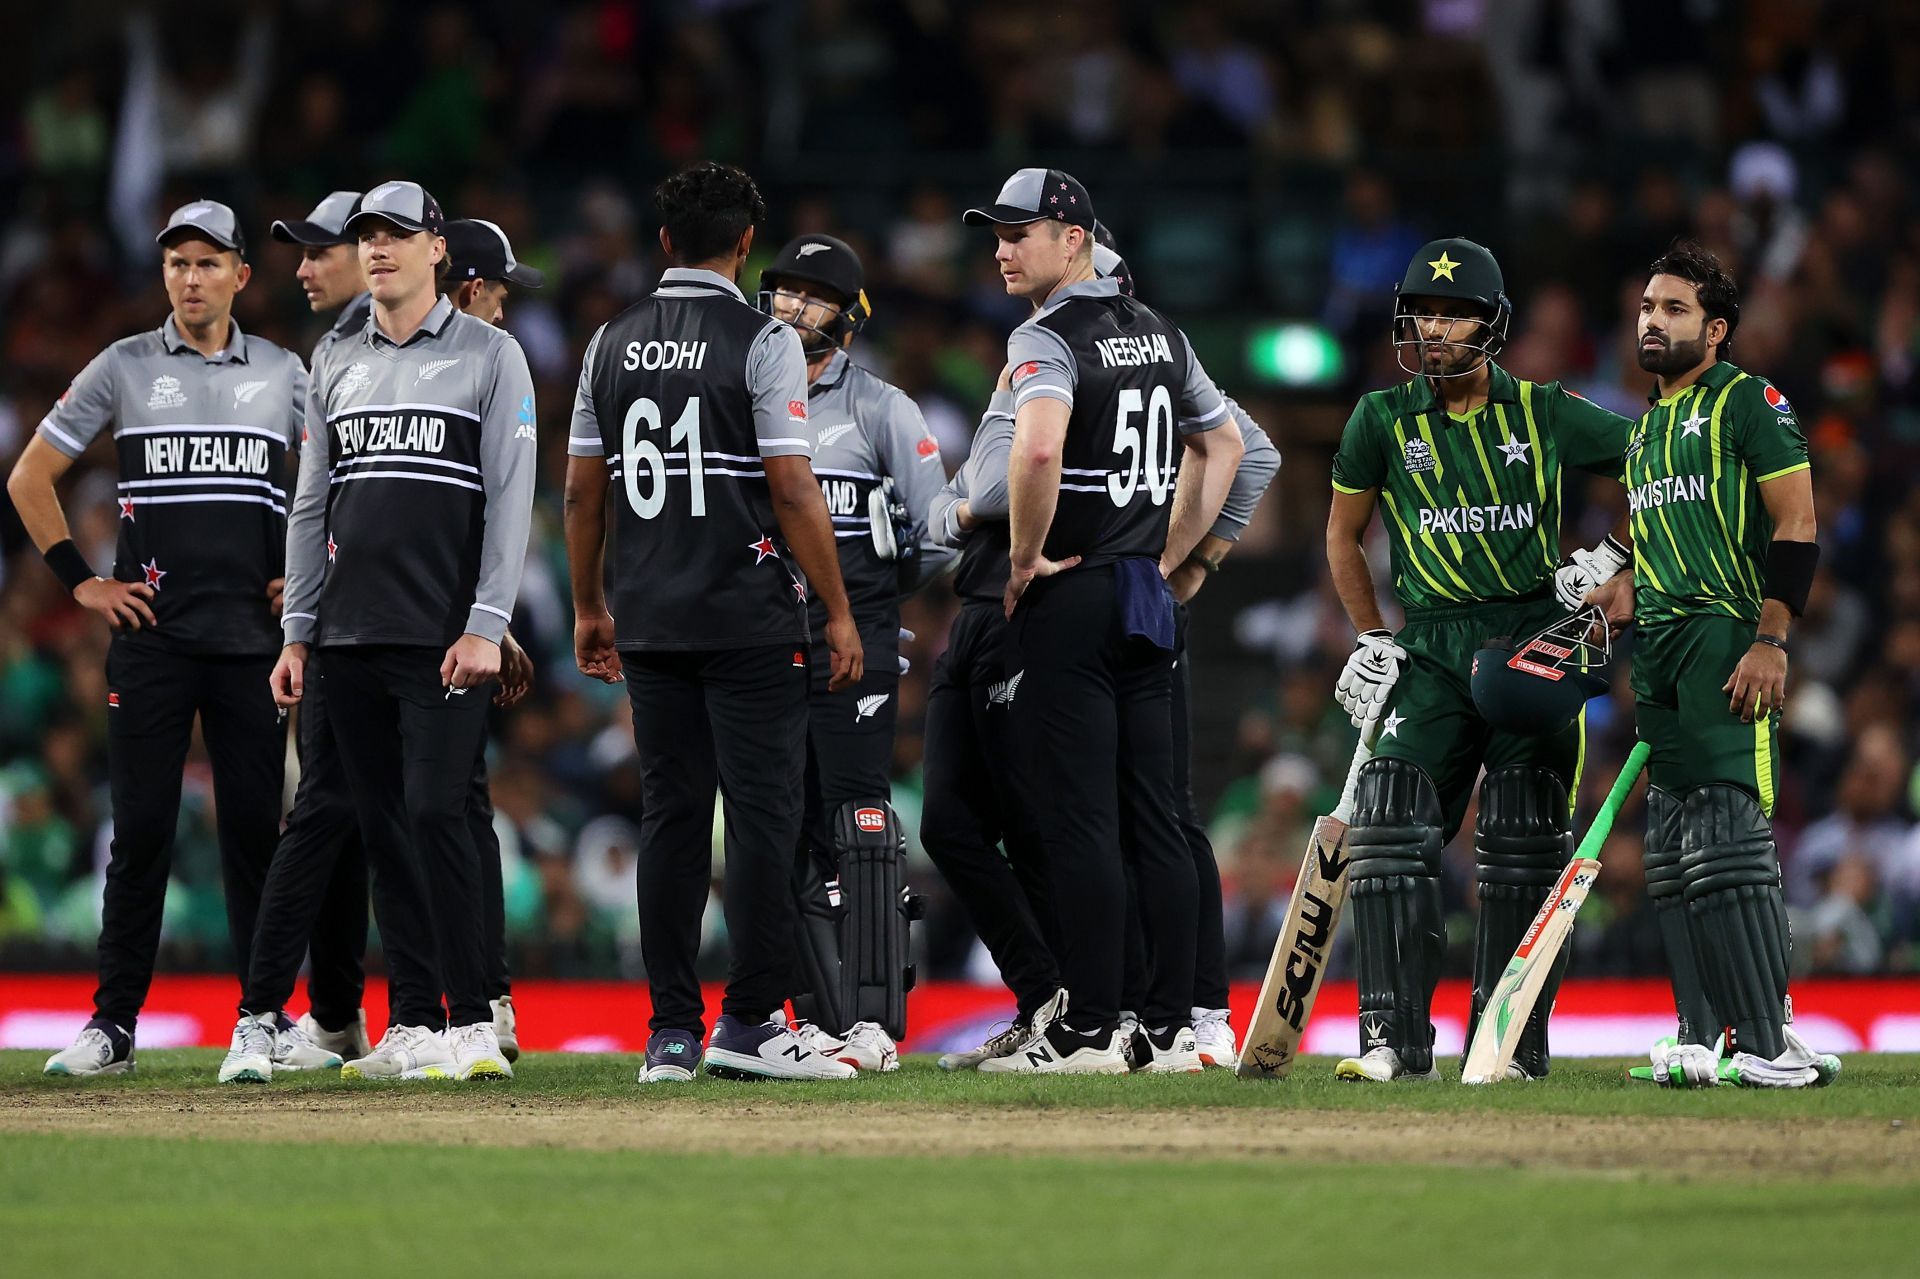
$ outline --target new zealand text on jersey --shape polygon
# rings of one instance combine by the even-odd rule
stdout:
[[[1699,474],[1660,477],[1632,487],[1629,491],[1630,511],[1636,514],[1644,509],[1655,508],[1682,501],[1704,501],[1707,497],[1707,476]]]
[[[370,414],[346,418],[334,423],[342,451],[350,454],[390,451],[420,452],[437,454],[443,451],[447,431],[446,418],[437,415],[414,413]]]
[[[1165,334],[1154,333],[1137,336],[1121,336],[1096,340],[1094,344],[1099,352],[1103,367],[1136,366],[1151,363],[1173,363],[1173,357],[1168,338]]]
[[[849,516],[865,514],[866,503],[860,495],[859,487],[853,481],[836,479],[822,479],[820,482],[823,496],[830,515]]]
[[[1480,505],[1446,508],[1420,507],[1420,532],[1425,533],[1469,534],[1534,528],[1536,524],[1535,503],[1526,503],[1501,505]]]
[[[147,474],[209,473],[263,475],[270,470],[270,443],[266,438],[220,435],[153,436],[143,443]]]

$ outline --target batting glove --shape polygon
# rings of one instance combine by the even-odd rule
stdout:
[[[1362,727],[1379,716],[1407,658],[1405,650],[1396,643],[1388,630],[1380,629],[1361,633],[1337,683],[1336,700],[1356,727]]]
[[[1561,606],[1571,612],[1580,609],[1586,596],[1612,578],[1631,563],[1632,551],[1610,534],[1596,548],[1575,550],[1555,572],[1555,594]]]

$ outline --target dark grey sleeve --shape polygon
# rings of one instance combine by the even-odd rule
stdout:
[[[567,452],[569,456],[599,457],[604,455],[604,445],[593,400],[592,379],[596,356],[605,331],[604,324],[591,336],[584,355],[569,428]]]
[[[932,502],[946,480],[939,447],[915,402],[904,393],[893,392],[884,399],[887,414],[881,446],[883,472],[893,479],[895,495],[906,508],[913,523],[920,550],[916,580],[905,585],[909,590],[940,575],[955,557],[947,545],[932,538],[930,522]]]
[[[1077,384],[1077,363],[1065,340],[1051,330],[1029,321],[1015,329],[1008,339],[1007,349],[1015,411],[1033,398],[1053,398],[1072,405]]]
[[[1178,410],[1178,429],[1183,435],[1213,429],[1227,420],[1228,408],[1225,399],[1194,353],[1183,331],[1179,336],[1188,354],[1188,373],[1181,392]]]
[[[1011,448],[1015,431],[1014,404],[1015,392],[995,392],[964,469],[968,479],[970,513],[977,520],[1006,520],[1010,514],[1009,477]]]
[[[289,448],[298,448],[304,430],[310,380],[308,367],[291,351],[285,352],[291,385],[291,391],[287,424],[287,443]]]
[[[771,320],[756,338],[747,358],[746,381],[752,404],[760,456],[765,457],[789,455],[812,457],[817,434],[808,420],[806,362],[799,335],[790,325]]]
[[[492,383],[481,398],[481,463],[485,500],[485,518],[478,580],[465,631],[499,643],[508,626],[524,566],[529,536],[537,461],[533,379],[520,343],[509,337],[499,342],[492,356]]]
[[[288,520],[282,622],[285,643],[311,643],[317,627],[317,609],[327,567],[325,514],[328,491],[330,450],[322,389],[323,361],[318,359],[307,389],[300,446],[298,476]]]
[[[964,467],[953,475],[933,498],[929,506],[928,523],[928,535],[930,540],[956,550],[963,547],[970,531],[959,528],[954,516],[958,504],[967,499]]]
[[[76,377],[38,426],[37,434],[55,449],[70,458],[78,458],[104,428],[112,422],[115,413],[113,363],[114,348],[110,347],[95,356]]]
[[[1244,445],[1244,453],[1210,535],[1231,542],[1238,540],[1281,465],[1280,454],[1268,435],[1235,401],[1227,399],[1230,415],[1239,423]]]

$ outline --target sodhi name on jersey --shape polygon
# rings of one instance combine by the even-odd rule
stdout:
[[[444,447],[447,429],[446,418],[435,415],[407,413],[403,414],[372,414],[342,419],[335,424],[343,452],[354,454],[367,452],[398,451],[440,453]]]
[[[1470,534],[1534,528],[1536,524],[1535,503],[1528,502],[1519,504],[1497,505],[1480,505],[1446,508],[1420,507],[1420,533]]]
[[[1707,476],[1700,474],[1659,477],[1629,489],[1630,512],[1636,514],[1646,508],[1656,508],[1682,501],[1704,501],[1708,495]]]
[[[187,435],[154,437],[147,440],[144,447],[146,470],[151,475],[179,473],[267,474],[270,468],[270,443],[267,439],[231,436]]]

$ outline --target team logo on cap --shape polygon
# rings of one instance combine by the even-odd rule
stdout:
[[[854,818],[856,826],[863,832],[879,832],[885,829],[885,813],[877,808],[860,808],[855,811]]]
[[[1763,394],[1766,401],[1776,412],[1791,412],[1791,405],[1787,398],[1771,384],[1765,384],[1763,388]]]
[[[162,374],[154,379],[151,386],[148,407],[152,409],[166,409],[184,407],[187,401],[182,389],[182,384],[176,377]]]
[[[830,251],[831,245],[816,243],[801,246],[798,250],[796,256],[803,259],[815,253]]]

